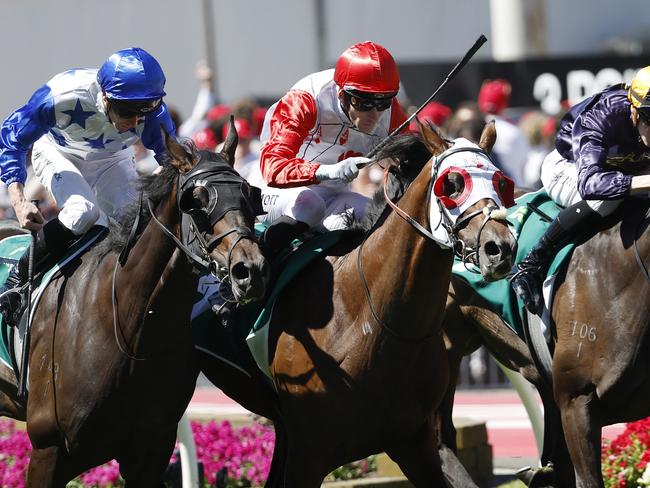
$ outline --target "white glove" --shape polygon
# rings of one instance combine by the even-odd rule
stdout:
[[[333,180],[341,180],[349,182],[356,178],[359,172],[358,164],[367,163],[371,161],[370,159],[363,157],[351,157],[337,163],[330,165],[320,165],[315,174],[316,178],[320,181]]]

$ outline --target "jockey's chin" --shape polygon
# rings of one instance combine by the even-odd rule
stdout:
[[[650,147],[650,125],[643,120],[639,120],[637,127],[641,140],[646,147]]]
[[[351,121],[359,131],[366,133],[371,133],[374,129],[382,113],[373,108],[371,111],[357,111],[354,107],[350,107],[349,112],[349,117]]]
[[[118,132],[125,132],[129,130],[134,129],[138,124],[138,117],[127,118],[115,117],[111,117],[111,121]]]

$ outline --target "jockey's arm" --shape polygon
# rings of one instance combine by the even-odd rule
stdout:
[[[38,230],[43,225],[44,220],[37,207],[24,197],[24,186],[27,176],[27,159],[32,145],[55,125],[54,104],[50,89],[46,84],[36,91],[25,105],[11,114],[2,125],[0,129],[0,178],[8,187],[8,191],[11,203],[21,227],[31,230]]]
[[[168,109],[165,103],[162,103],[159,109],[145,118],[145,124],[141,138],[143,145],[147,148],[155,152],[154,156],[157,162],[162,165],[166,162],[167,152],[165,141],[162,131],[164,130],[169,136],[176,137],[176,129],[173,122],[170,117]]]
[[[282,188],[294,187],[315,184],[319,181],[315,174],[320,165],[297,157],[298,152],[311,129],[315,126],[317,117],[317,108],[315,99],[311,94],[300,90],[291,90],[272,108],[273,112],[269,124],[269,136],[262,148],[260,158],[261,172],[268,186]]]

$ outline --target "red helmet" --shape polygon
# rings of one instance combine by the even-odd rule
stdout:
[[[509,82],[503,79],[497,79],[493,80],[486,80],[482,85],[478,97],[478,107],[481,112],[491,114],[499,114],[509,105],[512,88]]]
[[[354,45],[345,50],[337,61],[334,74],[334,80],[341,89],[348,90],[355,90],[363,92],[381,94],[389,94],[393,95],[398,92],[400,79],[397,66],[392,56],[383,46],[369,41],[365,41]]]

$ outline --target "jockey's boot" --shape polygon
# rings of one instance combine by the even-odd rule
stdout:
[[[16,326],[25,305],[22,301],[23,294],[22,289],[28,280],[29,254],[29,247],[12,268],[3,287],[0,288],[0,312],[3,318],[3,323],[12,326]],[[56,217],[47,223],[37,232],[34,250],[34,270],[39,269],[39,264],[43,264],[46,260],[51,261],[55,260],[62,256],[68,247],[78,237],[62,224]]]
[[[599,214],[587,205],[586,201],[582,200],[562,210],[552,222],[539,241],[522,261],[516,265],[517,270],[509,276],[512,288],[530,312],[539,315],[542,310],[542,284],[549,266],[556,253],[566,244],[575,238],[580,236],[586,225],[592,223]]]
[[[309,228],[308,224],[294,219],[288,216],[283,215],[271,223],[262,236],[260,240],[261,247],[265,255],[269,258],[276,254],[281,250],[286,247],[296,238],[308,230]]]

